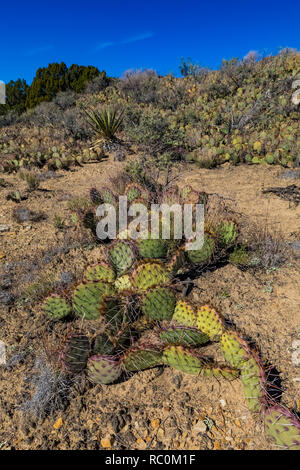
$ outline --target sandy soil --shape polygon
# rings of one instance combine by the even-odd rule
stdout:
[[[5,199],[10,187],[0,189],[0,224],[10,225],[10,230],[0,233],[0,259],[3,279],[11,279],[12,287],[4,291],[19,296],[27,288],[27,296],[10,306],[0,305],[0,339],[6,343],[9,367],[0,366],[0,447],[4,449],[208,449],[275,449],[274,444],[264,437],[262,426],[247,410],[239,380],[231,382],[192,377],[167,368],[157,368],[135,374],[122,383],[106,386],[91,386],[83,376],[74,387],[72,396],[65,408],[44,419],[37,420],[22,413],[20,406],[35,392],[31,380],[36,356],[43,353],[42,340],[46,333],[55,338],[66,335],[66,325],[62,324],[53,332],[49,331],[39,303],[35,301],[27,287],[41,280],[45,283],[59,281],[62,272],[71,271],[75,278],[80,276],[86,264],[101,257],[101,248],[83,243],[71,222],[70,200],[75,196],[86,196],[90,187],[99,185],[122,169],[123,164],[110,160],[99,164],[90,164],[71,172],[61,172],[62,178],[43,180],[40,190],[34,191],[21,205],[35,211],[41,211],[48,217],[38,222],[18,223],[12,216],[13,210],[20,205]],[[289,252],[289,258],[281,268],[269,271],[242,271],[232,265],[228,265],[202,275],[191,295],[197,301],[211,304],[238,328],[259,350],[265,363],[274,365],[280,375],[283,403],[299,411],[300,370],[294,359],[293,342],[300,338],[300,272],[299,252]],[[198,190],[218,194],[231,199],[235,209],[256,223],[267,224],[282,232],[285,241],[300,241],[300,206],[296,207],[272,194],[262,194],[262,189],[274,186],[287,186],[298,181],[277,178],[283,170],[279,167],[233,166],[225,165],[215,170],[200,170],[190,166],[180,174],[179,184],[188,183]],[[15,188],[25,189],[24,182],[11,174],[3,178]],[[55,213],[65,220],[65,228],[59,229],[52,224]]]

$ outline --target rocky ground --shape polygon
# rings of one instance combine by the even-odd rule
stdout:
[[[36,375],[46,370],[43,361],[47,348],[44,343],[51,332],[41,310],[41,298],[58,283],[67,286],[80,276],[87,263],[97,260],[101,255],[101,248],[93,244],[78,228],[72,216],[78,204],[84,204],[90,187],[99,186],[123,169],[124,163],[115,161],[111,158],[101,163],[90,164],[73,171],[61,171],[42,179],[39,188],[18,204],[5,198],[10,190],[18,188],[25,191],[25,183],[13,175],[5,175],[1,181],[0,194],[1,209],[0,216],[0,339],[6,344],[7,364],[0,366],[0,449],[276,449],[273,443],[265,437],[260,422],[249,413],[245,404],[240,382],[192,377],[168,368],[157,368],[137,373],[121,383],[107,386],[91,386],[84,376],[77,378],[67,400],[63,399],[51,415],[36,418],[24,411],[24,404],[34,395]],[[300,412],[299,389],[300,385],[299,352],[300,328],[300,205],[263,191],[271,187],[286,187],[293,184],[300,186],[296,171],[274,166],[231,166],[226,164],[214,170],[196,169],[191,164],[179,172],[178,184],[190,184],[194,189],[224,196],[237,212],[241,213],[254,225],[268,227],[280,234],[286,249],[286,261],[281,267],[268,270],[241,270],[230,264],[202,274],[190,296],[199,302],[211,304],[257,346],[265,363],[274,366],[279,375],[278,390],[282,390],[282,403]],[[63,339],[67,329],[62,324],[60,333]]]

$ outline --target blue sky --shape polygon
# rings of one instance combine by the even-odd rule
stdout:
[[[274,0],[205,1],[197,0],[51,0],[14,0],[0,5],[1,24],[0,29],[0,78],[6,82],[12,79],[25,78],[30,84],[38,67],[46,66],[51,62],[64,62],[69,66],[73,63],[84,65],[93,65],[113,76],[119,76],[128,68],[153,68],[161,74],[172,72],[177,75],[181,57],[190,57],[201,65],[216,68],[220,65],[222,58],[242,57],[250,50],[256,50],[262,54],[276,53],[280,47],[292,47],[300,49],[300,0],[289,0],[285,2]]]

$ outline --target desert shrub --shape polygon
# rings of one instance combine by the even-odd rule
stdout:
[[[101,92],[111,84],[113,80],[105,74],[100,74],[100,75],[96,77],[87,83],[85,90],[86,94],[96,94]]]
[[[76,139],[80,139],[85,140],[91,137],[93,133],[90,127],[86,121],[85,117],[81,109],[73,107],[65,110],[62,116],[62,124],[66,133],[66,135],[70,135]]]
[[[39,177],[38,179],[37,175],[32,172],[22,171],[19,172],[19,177],[26,182],[28,187],[29,191],[33,191],[39,188],[40,182]]]
[[[154,70],[147,69],[145,70],[132,70],[134,69],[125,71],[122,77],[118,84],[122,92],[127,96],[131,98],[135,101],[139,103],[156,103],[158,99],[158,90],[160,85],[159,78]]]
[[[18,114],[14,111],[8,111],[6,114],[0,115],[0,128],[13,125],[14,124],[18,121]]]
[[[125,132],[128,137],[144,151],[154,155],[160,154],[184,146],[184,132],[177,126],[173,127],[170,118],[159,110],[150,108],[144,110],[140,117],[138,124],[131,123],[125,127]]]
[[[58,107],[64,111],[65,110],[75,105],[76,101],[76,95],[73,91],[69,90],[64,92],[60,92],[54,97],[53,101]]]

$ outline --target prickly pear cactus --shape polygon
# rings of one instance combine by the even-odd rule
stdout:
[[[196,321],[196,317],[195,312],[193,308],[189,303],[182,300],[179,300],[176,304],[176,305],[173,317],[173,321],[174,321],[180,325],[183,325],[189,327],[197,327]]]
[[[132,372],[143,370],[161,365],[163,365],[162,352],[153,348],[144,346],[146,347],[133,348],[126,353],[124,360],[124,366],[127,371]]]
[[[141,198],[147,200],[149,197],[148,191],[142,186],[137,183],[131,183],[126,186],[125,190],[125,194],[127,197],[129,203]]]
[[[276,405],[271,407],[266,411],[264,421],[264,425],[266,434],[272,437],[280,449],[293,450],[300,450],[300,421],[288,410],[279,405]]]
[[[104,333],[97,336],[96,336],[93,347],[93,351],[94,355],[98,355],[100,354],[107,355],[111,355],[114,353],[115,347],[114,345],[108,336]]]
[[[168,283],[170,279],[170,274],[166,268],[162,264],[153,261],[153,262],[144,263],[140,264],[137,268],[133,273],[132,277],[132,281],[133,287],[140,291],[146,291],[152,287]]]
[[[71,312],[72,309],[70,305],[65,299],[53,294],[45,300],[43,307],[45,314],[51,319],[55,320],[59,320],[63,318],[68,316]]]
[[[143,314],[150,318],[154,320],[170,320],[173,315],[176,302],[176,298],[174,293],[170,289],[162,287],[160,287],[149,290],[142,299],[141,306]]]
[[[232,245],[235,241],[238,235],[237,227],[235,223],[231,221],[223,221],[222,223],[218,225],[217,230],[217,234],[220,241],[223,245],[228,246]]]
[[[191,263],[196,264],[207,263],[212,257],[214,253],[215,249],[215,242],[212,238],[207,235],[205,235],[203,245],[201,249],[191,250],[187,250],[186,253],[188,259]]]
[[[134,250],[131,244],[125,241],[117,240],[112,246],[109,250],[109,254],[110,260],[117,273],[118,276],[122,275],[132,266],[135,260],[135,255]]]
[[[115,206],[116,204],[116,197],[114,193],[109,189],[108,188],[104,188],[101,193],[102,197],[103,203],[108,204]]]
[[[167,365],[183,372],[194,375],[200,375],[201,371],[204,366],[203,360],[190,350],[186,349],[181,346],[169,346],[164,349],[163,354],[163,362]]]
[[[197,328],[209,336],[210,340],[214,341],[219,340],[223,332],[224,328],[223,323],[221,319],[214,309],[211,308],[207,305],[206,305],[199,308],[196,313],[196,324]]]
[[[233,367],[242,369],[243,365],[250,357],[248,345],[242,340],[234,332],[226,331],[222,334],[220,341],[221,350],[223,354],[226,361]]]
[[[140,257],[145,258],[157,258],[157,259],[161,258],[165,258],[167,254],[168,244],[168,240],[146,238],[148,239],[139,239],[137,240],[138,250]]]
[[[132,284],[131,279],[129,275],[124,275],[122,276],[121,276],[116,279],[114,284],[117,291],[121,293],[127,292],[132,290]]]
[[[92,202],[96,205],[99,205],[103,203],[104,202],[100,192],[95,188],[91,188],[90,191],[90,198]]]
[[[96,384],[110,384],[116,381],[120,376],[122,372],[121,366],[119,360],[111,356],[99,354],[93,356],[88,359],[87,368],[87,373],[88,379],[92,382]]]
[[[67,341],[64,350],[62,354],[62,360],[65,367],[68,371],[75,374],[81,372],[86,366],[88,358],[89,352],[90,347],[88,338],[84,335],[80,334],[73,334]]]
[[[113,285],[99,281],[97,282],[88,282],[80,284],[76,288],[73,294],[72,303],[75,313],[79,316],[84,318],[88,320],[94,320],[100,318],[100,309],[102,305],[104,297],[112,295],[116,292]]]
[[[205,344],[209,341],[209,337],[207,335],[195,328],[191,328],[180,326],[175,326],[173,325],[161,331],[160,338],[163,342],[172,344],[176,345],[180,345],[194,348]]]
[[[257,360],[253,357],[242,363],[240,376],[243,386],[246,403],[250,411],[255,412],[261,412],[265,403],[265,397],[266,379],[262,368]]]
[[[96,264],[88,267],[85,272],[84,277],[86,280],[91,281],[97,281],[114,282],[114,281],[116,277],[115,273],[111,266],[104,262],[100,262],[99,264]]]

